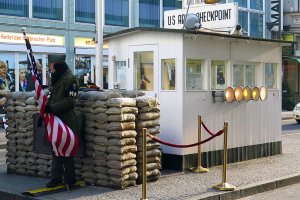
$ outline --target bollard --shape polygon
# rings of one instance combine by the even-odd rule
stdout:
[[[201,144],[199,144],[198,147],[198,164],[196,168],[192,168],[190,169],[194,172],[201,173],[205,173],[209,172],[209,169],[205,168],[201,166],[202,161],[201,158]],[[198,119],[198,142],[202,141],[201,140],[202,130],[201,132],[202,126],[202,118],[199,114]]]
[[[148,129],[144,128],[142,130],[142,151],[143,155],[142,160],[142,199],[140,200],[147,200],[147,173],[146,175],[147,167],[147,139],[146,141],[147,135],[147,130]]]
[[[236,186],[230,184],[226,182],[226,178],[227,162],[227,140],[228,126],[228,122],[224,122],[224,142],[223,159],[224,159],[223,164],[222,182],[222,183],[217,184],[212,186],[212,188],[217,190],[224,191],[232,191],[236,189]]]

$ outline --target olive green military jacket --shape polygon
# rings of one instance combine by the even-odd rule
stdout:
[[[76,100],[78,93],[78,85],[76,77],[72,74],[72,72],[68,69],[59,79],[52,87],[50,94],[50,97],[48,98],[47,105],[49,105],[51,109],[53,114],[59,118],[67,125],[71,128],[73,132],[78,133],[80,127],[79,126],[79,122],[74,110]]]

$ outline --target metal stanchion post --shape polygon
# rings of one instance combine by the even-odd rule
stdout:
[[[224,122],[224,146],[223,159],[224,157],[223,166],[222,183],[216,184],[211,187],[217,190],[224,191],[232,191],[236,189],[236,186],[230,184],[226,182],[226,178],[227,162],[227,142],[228,126],[228,122]]]
[[[142,160],[142,199],[140,200],[147,200],[147,173],[146,175],[147,167],[147,139],[146,141],[147,135],[147,130],[148,129],[144,128],[142,130],[142,152],[143,155]]]
[[[209,172],[209,169],[205,168],[201,166],[202,161],[201,158],[201,144],[199,144],[198,147],[198,164],[196,168],[192,168],[191,170],[198,173],[205,173]],[[201,131],[202,127],[202,118],[199,114],[198,119],[198,142],[202,141],[201,140],[202,130]]]

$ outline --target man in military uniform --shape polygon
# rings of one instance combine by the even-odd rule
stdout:
[[[79,127],[79,123],[74,110],[75,105],[75,101],[78,94],[78,84],[76,78],[72,73],[65,61],[65,56],[57,55],[49,55],[48,59],[49,67],[51,74],[51,81],[50,92],[45,109],[45,113],[52,113],[63,121],[67,125],[70,127],[75,134],[78,133]],[[46,187],[52,187],[60,185],[64,182],[70,189],[75,182],[75,172],[74,161],[73,157],[61,157],[56,156],[53,151],[52,156],[51,181],[46,184]]]

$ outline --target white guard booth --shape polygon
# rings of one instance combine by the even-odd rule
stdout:
[[[281,131],[281,51],[282,45],[291,45],[283,41],[253,38],[204,32],[198,32],[183,30],[140,28],[134,28],[104,36],[104,41],[109,43],[109,88],[117,87],[121,89],[134,90],[143,90],[148,95],[154,96],[159,100],[161,112],[160,125],[160,139],[173,144],[189,144],[196,143],[198,139],[198,115],[202,116],[203,123],[214,133],[222,129],[225,121],[228,122],[228,163],[241,161],[279,154],[282,152]],[[163,159],[163,168],[182,170],[197,166],[197,147],[185,148],[176,148],[162,145]],[[253,88],[267,86],[269,95],[265,101],[235,101],[229,103],[218,98],[213,99],[212,95],[213,91],[219,92],[224,90],[228,87],[236,88],[237,86]],[[222,164],[223,135],[202,145],[202,165],[207,167]],[[202,128],[202,140],[209,138],[209,134]]]

